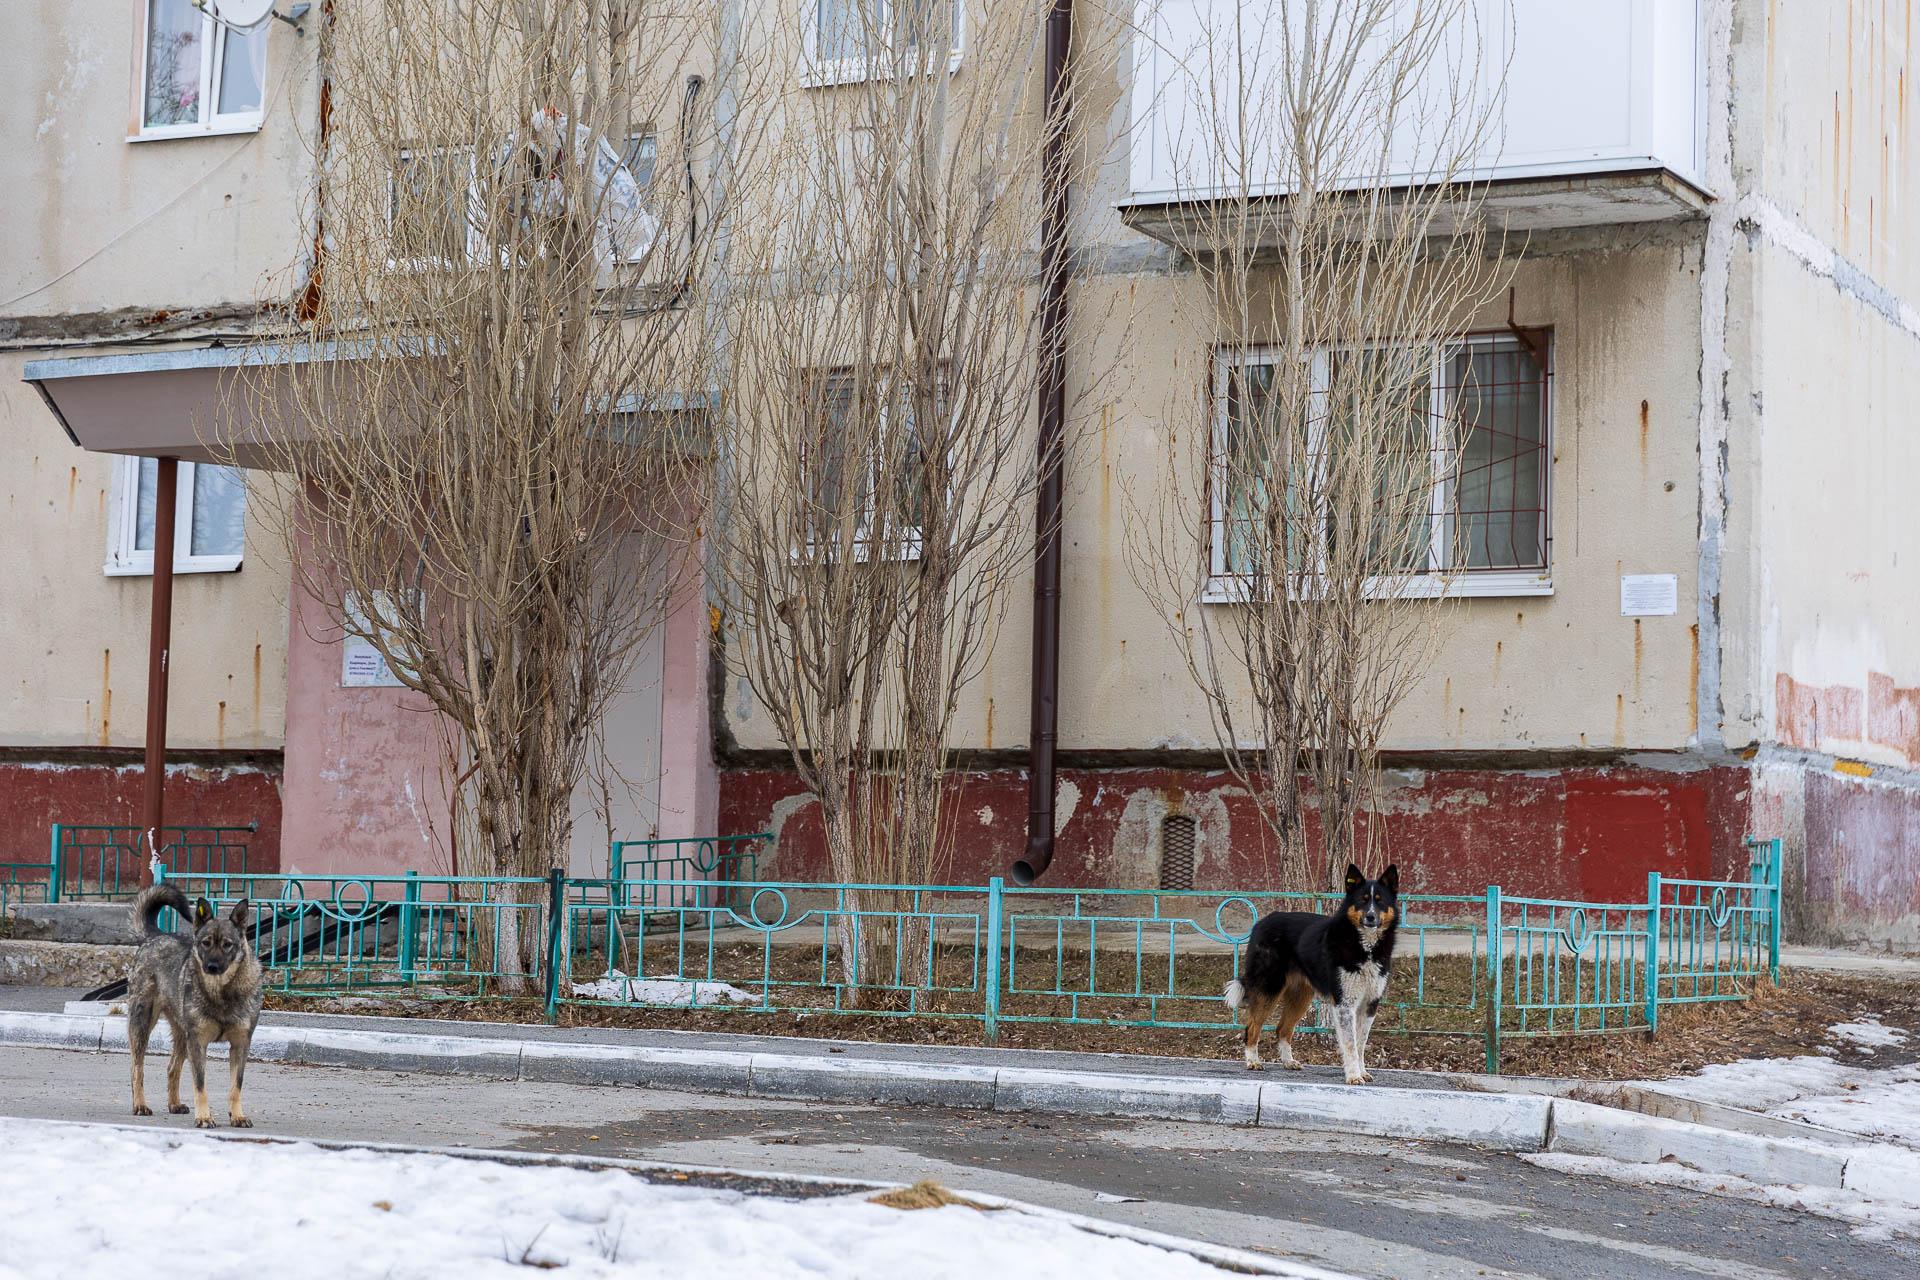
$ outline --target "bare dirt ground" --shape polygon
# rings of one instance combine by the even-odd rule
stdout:
[[[1876,1066],[1920,1057],[1920,982],[1787,970],[1777,988],[1762,979],[1746,1000],[1663,1008],[1657,1036],[1636,1030],[1521,1038],[1503,1035],[1501,1069],[1508,1074],[1597,1079],[1659,1078],[1741,1058],[1803,1056],[1830,1046],[1827,1027],[1869,1015],[1911,1034],[1906,1049],[1882,1051]],[[985,1044],[978,1020],[940,1014],[941,1008],[975,1010],[978,996],[934,995],[931,1013],[713,1009],[650,1009],[597,1005],[561,1005],[559,1026],[659,1028],[945,1045]],[[1429,962],[1427,1001],[1461,1000],[1459,1007],[1426,1007],[1396,1018],[1384,1012],[1369,1049],[1369,1066],[1463,1072],[1485,1070],[1484,1003],[1466,1008],[1464,975],[1435,974]],[[1223,1027],[1186,1029],[1102,1023],[1060,1024],[1002,1019],[997,1045],[1006,1047],[1231,1059],[1240,1055],[1241,1032]],[[286,1009],[504,1022],[545,1022],[543,1002],[517,999],[421,999],[401,991],[386,997],[275,994],[269,1005]],[[1145,1016],[1142,1000],[1082,1000],[1082,1016],[1120,1019]],[[1330,1034],[1303,1032],[1297,1043],[1304,1062],[1332,1064],[1338,1060]],[[1194,999],[1160,1007],[1162,1019],[1213,1020],[1225,1010]],[[1056,996],[1010,997],[1002,1014],[1062,1012],[1065,1002]],[[800,1004],[804,989],[797,986],[777,998]]]

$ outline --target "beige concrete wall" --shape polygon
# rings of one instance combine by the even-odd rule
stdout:
[[[1581,250],[1544,248],[1514,276],[1519,323],[1554,329],[1552,509],[1554,596],[1473,600],[1449,609],[1445,642],[1391,726],[1393,748],[1446,750],[1669,749],[1687,746],[1694,730],[1700,378],[1700,239],[1697,225],[1581,234]],[[1206,710],[1162,619],[1128,564],[1127,529],[1161,502],[1169,435],[1206,429],[1183,385],[1209,368],[1206,344],[1193,323],[1204,303],[1198,282],[1166,248],[1121,226],[1115,206],[1127,193],[1125,92],[1131,61],[1113,43],[1121,34],[1095,17],[1076,27],[1092,68],[1080,85],[1107,134],[1073,200],[1074,243],[1107,269],[1075,283],[1084,323],[1073,337],[1069,376],[1082,433],[1069,477],[1065,519],[1060,742],[1062,750],[1208,749],[1215,741]],[[1024,573],[1008,585],[1008,609],[986,671],[965,693],[957,733],[964,748],[1022,748],[1028,739],[1031,578]],[[1680,608],[1674,616],[1636,620],[1619,616],[1621,573],[1676,573]],[[737,679],[723,700],[730,728],[743,747],[777,748],[769,722]],[[1470,326],[1497,329],[1505,324],[1504,298]]]
[[[144,740],[150,577],[104,575],[117,460],[77,450],[20,372],[28,358],[139,349],[116,344],[193,331],[200,339],[241,328],[248,308],[294,287],[310,238],[301,213],[310,171],[306,138],[317,120],[316,39],[274,22],[268,35],[264,122],[258,132],[135,142],[142,2],[102,0],[83,5],[33,0],[9,6],[0,53],[0,107],[11,124],[0,147],[0,227],[6,228],[0,268],[0,546],[6,547],[0,604],[9,624],[0,635],[0,745],[25,748],[134,747]],[[177,748],[278,749],[283,737],[287,616],[285,564],[255,515],[239,572],[180,576],[175,591],[169,737]]]
[[[1514,276],[1519,321],[1554,329],[1552,509],[1554,596],[1472,600],[1447,608],[1446,635],[1428,678],[1413,692],[1392,725],[1392,746],[1411,749],[1678,748],[1689,742],[1693,724],[1696,463],[1699,350],[1697,245],[1682,233],[1672,243],[1619,252],[1587,252],[1527,261]],[[1190,322],[1204,304],[1195,276],[1179,273],[1105,277],[1078,285],[1102,332],[1077,335],[1073,394],[1086,429],[1069,479],[1064,534],[1062,748],[1119,750],[1211,747],[1212,729],[1178,649],[1128,561],[1127,529],[1161,509],[1169,435],[1205,431],[1187,380],[1206,373],[1209,353]],[[1030,580],[1024,575],[1009,587],[1010,608],[986,673],[968,692],[959,725],[964,746],[1019,747],[1027,738]],[[1621,573],[1677,573],[1680,613],[1637,620],[1619,616]],[[736,734],[746,746],[772,746],[765,717],[741,717],[742,697],[727,699]],[[1504,302],[1475,323],[1490,328],[1504,324]]]
[[[6,228],[7,251],[0,255],[0,317],[64,315],[137,307],[153,312],[251,301],[275,291],[272,283],[300,260],[308,240],[300,212],[310,170],[305,139],[317,120],[314,19],[304,40],[282,23],[269,24],[265,123],[257,133],[129,143],[135,124],[141,5],[134,0],[94,0],[84,5],[32,0],[7,6],[6,38],[0,41],[0,109],[10,124],[3,147],[8,180],[0,186],[0,225]]]
[[[1746,235],[1735,255],[1729,293],[1730,511],[1727,627],[1744,640],[1726,674],[1730,716],[1747,720],[1757,741],[1904,768],[1920,765],[1920,651],[1910,641],[1920,623],[1920,564],[1908,550],[1908,482],[1920,462],[1910,406],[1920,402],[1920,205],[1914,185],[1920,164],[1909,86],[1917,45],[1908,7],[1839,0],[1819,6],[1740,0],[1736,32],[1736,100],[1759,108],[1736,113],[1735,152]]]
[[[84,452],[70,443],[33,388],[19,380],[26,355],[0,352],[0,612],[0,747],[136,747],[144,741],[150,586],[149,577],[104,575],[116,459]],[[237,572],[180,575],[176,578],[168,735],[176,748],[274,749],[282,742],[287,623],[285,566],[274,537],[261,528],[255,503],[250,508],[244,564]]]

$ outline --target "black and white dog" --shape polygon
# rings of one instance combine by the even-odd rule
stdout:
[[[1378,879],[1369,879],[1351,863],[1345,875],[1345,896],[1339,907],[1328,917],[1306,912],[1275,912],[1259,921],[1248,939],[1241,972],[1224,990],[1228,1007],[1246,1012],[1245,1063],[1249,1070],[1263,1067],[1258,1045],[1264,1026],[1278,1006],[1277,1044],[1280,1065],[1298,1070],[1292,1047],[1293,1030],[1317,995],[1331,1012],[1346,1082],[1352,1085],[1372,1080],[1363,1060],[1371,1026],[1388,983],[1397,924],[1397,867],[1389,865]]]

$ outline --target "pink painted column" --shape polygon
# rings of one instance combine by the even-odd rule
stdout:
[[[695,542],[688,550],[690,568],[680,575],[663,624],[659,810],[660,835],[665,838],[725,834],[718,831],[718,773],[714,758],[709,702],[711,621],[706,596],[703,543]]]
[[[299,589],[297,575],[291,591],[282,812],[281,869],[287,873],[397,875],[411,869],[428,875],[452,872],[447,850],[449,806],[444,783],[439,718],[422,696],[400,687],[342,687],[342,634],[325,612]]]

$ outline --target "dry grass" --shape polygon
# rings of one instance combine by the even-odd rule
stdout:
[[[902,1210],[919,1210],[955,1205],[990,1212],[993,1206],[984,1205],[956,1194],[937,1182],[929,1179],[923,1179],[910,1186],[870,1196],[867,1202],[886,1207]]]
[[[1507,1074],[1610,1080],[1668,1076],[1739,1058],[1808,1055],[1828,1046],[1826,1027],[1869,1014],[1914,1034],[1912,1054],[1920,1057],[1920,982],[1789,971],[1777,989],[1763,982],[1748,1001],[1663,1009],[1660,1033],[1651,1037],[1641,1032],[1505,1040],[1501,1068]],[[951,1016],[718,1009],[680,1010],[564,1005],[559,1012],[560,1026],[649,1028],[962,1046],[984,1044],[980,1022]],[[997,1047],[1237,1060],[1241,1033],[1233,1028],[1185,1029],[1117,1025],[1002,1022]],[[1456,1072],[1484,1071],[1484,1042],[1478,1025],[1463,1026],[1457,1034],[1395,1034],[1384,1017],[1369,1050],[1370,1066]],[[536,1001],[422,1000],[397,995],[380,1003],[392,1015],[492,1022],[545,1022],[544,1005]],[[272,1008],[367,1013],[370,1001],[354,996],[350,1008],[323,998],[273,996]],[[1334,1065],[1338,1057],[1329,1035],[1309,1032],[1297,1042],[1301,1059],[1310,1064]],[[1883,1050],[1874,1061],[1886,1066],[1902,1059],[1899,1053]]]

